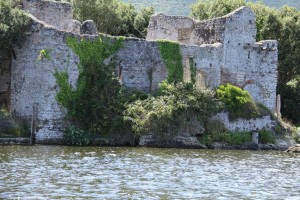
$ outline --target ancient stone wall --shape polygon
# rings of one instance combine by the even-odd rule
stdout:
[[[74,20],[73,19],[73,13],[71,4],[67,3],[58,2],[45,0],[23,0],[23,9],[34,16],[39,20],[44,22],[51,26],[52,26],[59,30],[71,31],[79,33],[80,31],[80,26],[78,26],[78,21]]]
[[[196,86],[214,88],[223,83],[232,83],[243,87],[249,91],[255,100],[260,102],[272,110],[275,106],[277,75],[277,41],[262,41],[255,44],[255,17],[250,9],[244,7],[226,16],[219,18],[202,22],[195,22],[191,18],[160,15],[152,17],[149,27],[148,39],[169,39],[181,42],[180,50],[183,58],[184,78],[186,82],[191,81],[190,74],[190,65],[193,64],[196,68]],[[36,143],[58,143],[62,141],[62,134],[64,110],[60,108],[55,99],[58,89],[53,73],[57,70],[67,70],[69,75],[71,85],[75,88],[78,75],[77,65],[79,61],[77,57],[66,44],[66,38],[71,37],[95,39],[98,35],[79,35],[79,31],[72,33],[67,31],[72,30],[73,23],[68,4],[38,0],[23,0],[24,6],[33,14],[31,34],[22,48],[16,50],[16,59],[11,62],[11,111],[16,116],[31,120],[33,115],[36,122]],[[116,55],[116,71],[120,80],[126,87],[151,92],[157,89],[159,83],[167,78],[167,69],[160,55],[158,44],[154,41],[131,38],[125,38],[124,46]],[[37,60],[40,50],[48,50],[51,59]],[[32,113],[35,107],[37,114]],[[267,121],[265,126],[270,126]],[[58,11],[63,12],[58,15]]]
[[[191,52],[198,55],[192,57],[200,57],[201,62],[196,63],[199,74],[198,81],[206,77],[205,85],[211,87],[215,87],[222,83],[231,83],[243,87],[248,90],[256,101],[260,102],[273,111],[275,111],[276,99],[277,71],[278,53],[277,42],[273,40],[256,42],[256,19],[252,10],[247,7],[242,7],[225,16],[204,21],[196,21],[188,17],[167,16],[162,14],[152,16],[149,25],[147,39],[150,40],[164,39],[177,41],[180,43],[192,46],[194,45],[201,47],[206,44],[222,43],[222,49],[217,53],[211,49],[207,55],[198,54],[196,48]],[[205,68],[205,73],[201,72],[200,67]],[[217,56],[212,56],[215,52]],[[208,64],[210,67],[204,67]]]

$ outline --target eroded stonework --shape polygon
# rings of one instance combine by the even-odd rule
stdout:
[[[181,17],[167,16],[160,14],[152,17],[149,26],[147,40],[131,38],[126,38],[122,47],[116,55],[117,69],[118,75],[124,86],[149,92],[157,89],[158,83],[167,78],[167,69],[161,57],[156,39],[166,39],[181,42],[180,49],[183,59],[185,81],[190,81],[189,71],[190,62],[194,63],[197,69],[196,82],[197,86],[214,88],[223,83],[230,83],[242,86],[250,92],[255,100],[261,102],[271,110],[275,109],[277,77],[277,41],[267,41],[255,42],[256,31],[254,14],[249,8],[243,7],[221,18],[199,22],[187,17]],[[36,124],[36,143],[57,143],[62,140],[63,118],[66,114],[58,105],[55,99],[58,89],[53,73],[57,70],[67,70],[69,75],[71,85],[75,88],[78,75],[77,65],[80,60],[66,44],[66,37],[94,39],[99,35],[80,35],[81,23],[72,19],[72,10],[70,4],[37,0],[23,0],[24,9],[31,13],[32,23],[29,37],[22,48],[15,51],[17,59],[12,60],[10,89],[11,95],[11,110],[16,116],[31,119],[34,113]],[[48,48],[51,60],[44,59],[37,62],[38,52]],[[152,75],[149,77],[150,70]]]

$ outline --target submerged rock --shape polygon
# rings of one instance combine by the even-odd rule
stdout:
[[[300,153],[300,144],[297,144],[293,146],[286,150],[286,152],[295,153]]]

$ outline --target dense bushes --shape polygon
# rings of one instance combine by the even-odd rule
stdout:
[[[218,17],[228,13],[241,6],[246,5],[253,9],[257,18],[256,22],[257,26],[257,40],[270,39],[275,39],[279,41],[279,58],[278,75],[279,77],[278,82],[277,93],[282,95],[282,114],[285,116],[294,120],[294,122],[300,123],[300,117],[295,117],[295,113],[300,113],[300,106],[294,106],[300,104],[300,93],[290,88],[289,83],[291,81],[299,82],[300,68],[300,12],[296,9],[291,7],[285,6],[279,9],[270,8],[263,4],[258,2],[258,3],[249,2],[244,0],[213,0],[209,1],[205,0],[198,0],[193,6],[191,15],[195,18],[202,20],[214,17]]]
[[[180,83],[176,84],[165,81],[160,84],[159,92],[157,96],[150,96],[144,100],[139,100],[129,104],[127,109],[125,112],[125,117],[132,125],[134,133],[141,135],[145,133],[152,133],[157,136],[176,135],[182,132],[186,131],[186,127],[190,126],[195,122],[203,125],[208,122],[209,118],[220,110],[220,105],[218,101],[215,97],[212,91],[207,90],[205,91],[199,91],[192,85],[188,83],[186,84]]]
[[[217,96],[226,106],[229,112],[229,117],[232,119],[243,118],[247,119],[259,117],[260,113],[258,108],[252,98],[248,91],[242,89],[236,86],[234,86],[230,84],[226,84],[224,85],[220,85],[217,89]]]

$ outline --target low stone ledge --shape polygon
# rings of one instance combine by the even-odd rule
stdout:
[[[30,144],[30,138],[0,138],[0,144],[8,145],[19,144]]]
[[[182,148],[201,149],[206,149],[207,147],[199,142],[199,140],[195,137],[188,137],[178,136],[170,138],[157,138],[151,135],[141,136],[138,147],[139,146],[142,147],[147,147],[166,148]]]
[[[258,145],[250,143],[247,144],[235,145],[230,144],[221,142],[216,142],[209,146],[210,149],[219,150],[255,150],[259,151],[264,150],[264,151],[269,150],[278,150],[282,151],[286,150],[287,147],[285,145],[275,144],[258,144]]]

